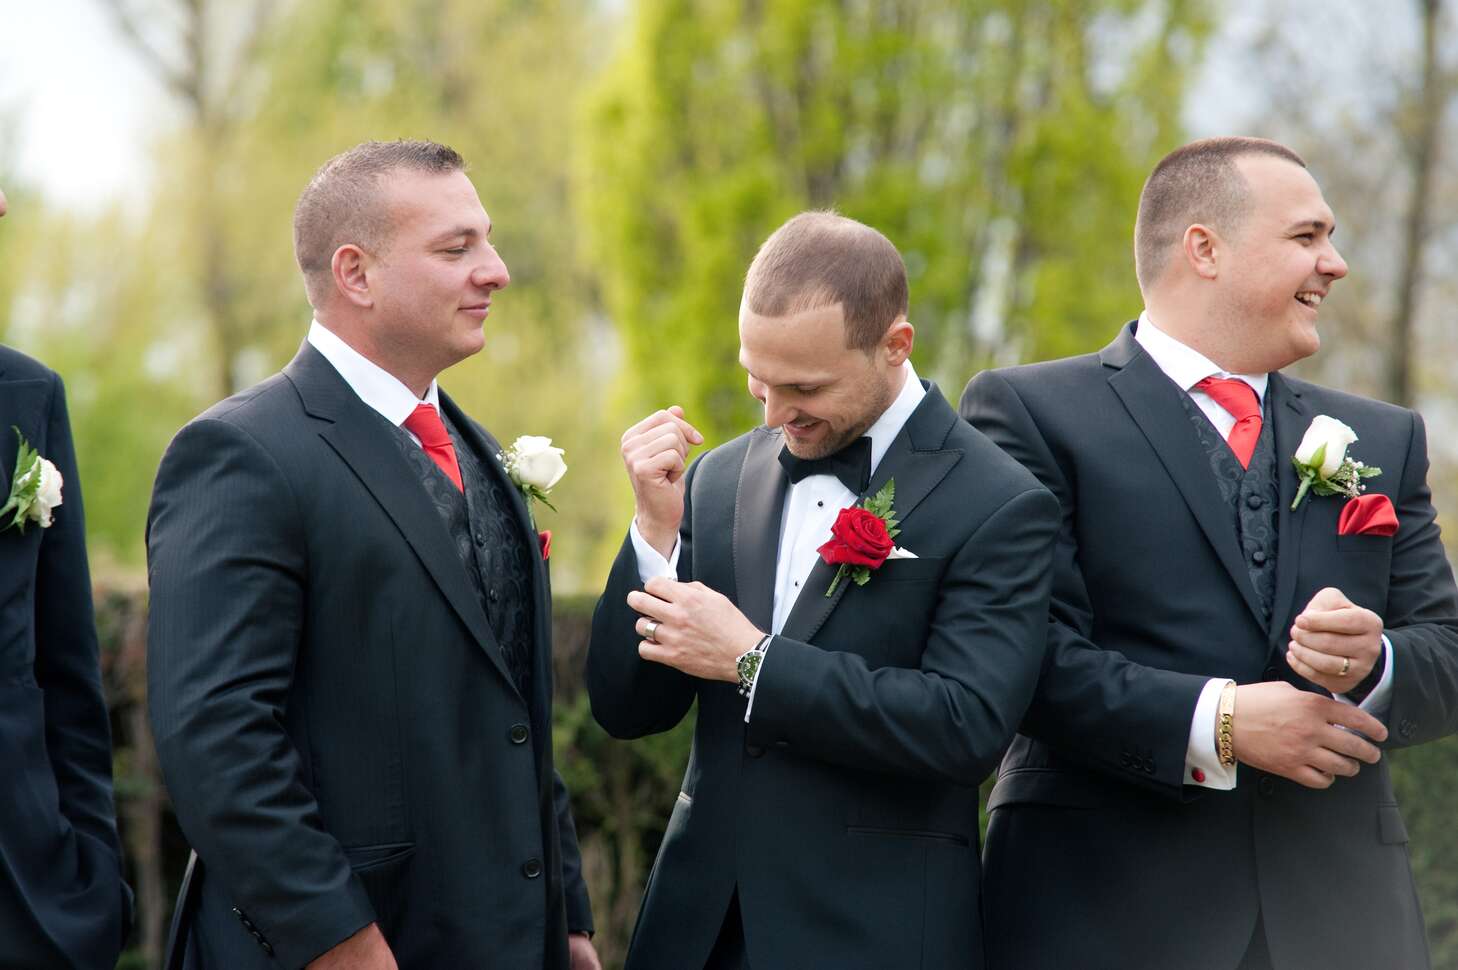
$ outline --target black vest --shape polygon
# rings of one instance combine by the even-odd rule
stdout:
[[[1223,437],[1189,395],[1184,395],[1184,405],[1205,449],[1222,496],[1231,511],[1231,519],[1247,570],[1261,606],[1265,625],[1269,629],[1276,585],[1276,562],[1278,549],[1277,508],[1279,502],[1278,469],[1271,421],[1268,411],[1263,416],[1262,429],[1248,468],[1243,468]]]
[[[531,555],[536,555],[537,542],[529,541],[514,512],[504,475],[484,463],[497,461],[494,456],[479,456],[469,447],[449,419],[441,414],[454,446],[465,490],[464,495],[402,427],[394,427],[396,445],[422,482],[445,525],[499,645],[508,670],[524,697],[530,698],[534,634]]]

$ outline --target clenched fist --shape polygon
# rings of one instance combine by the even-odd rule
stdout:
[[[676,542],[684,508],[684,477],[687,467],[687,455],[691,448],[703,442],[703,436],[684,419],[682,407],[675,406],[658,411],[628,429],[622,437],[621,452],[635,494],[635,514],[638,528],[644,539],[665,558],[670,557]]]

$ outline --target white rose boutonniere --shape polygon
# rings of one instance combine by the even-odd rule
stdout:
[[[1365,490],[1362,480],[1380,475],[1382,469],[1366,465],[1348,456],[1347,448],[1359,438],[1348,425],[1327,415],[1318,415],[1312,420],[1292,460],[1300,479],[1300,484],[1291,508],[1294,512],[1308,492],[1313,491],[1318,495],[1344,495],[1355,498]]]
[[[509,476],[526,499],[529,511],[533,501],[539,501],[556,511],[547,496],[566,473],[567,469],[562,448],[552,446],[552,439],[548,437],[525,435],[519,437],[499,457]]]
[[[15,526],[23,533],[27,522],[38,522],[41,528],[49,528],[53,522],[53,510],[62,504],[62,475],[51,461],[40,456],[30,445],[18,428],[14,428],[19,441],[15,470],[7,501],[0,509],[0,531]],[[9,521],[4,523],[5,516],[13,516]]]

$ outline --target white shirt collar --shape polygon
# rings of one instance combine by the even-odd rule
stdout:
[[[1263,405],[1269,374],[1250,375],[1227,372],[1202,354],[1163,331],[1152,321],[1147,310],[1141,313],[1134,338],[1164,373],[1183,390],[1188,392],[1202,379],[1212,376],[1242,379],[1253,388]]]
[[[871,438],[871,470],[873,474],[892,443],[925,396],[926,390],[922,385],[911,362],[908,358],[902,366],[905,374],[904,384],[897,397],[865,433]]]
[[[422,401],[411,390],[395,377],[361,354],[328,328],[313,319],[306,339],[335,369],[360,399],[396,426],[400,426]],[[439,409],[438,386],[433,379],[423,401]]]

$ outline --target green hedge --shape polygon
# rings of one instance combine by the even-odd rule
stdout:
[[[692,716],[671,733],[630,743],[611,740],[592,721],[581,679],[593,598],[564,596],[556,601],[554,615],[556,702],[554,735],[557,763],[573,795],[585,875],[590,886],[598,931],[596,942],[607,969],[620,967],[636,916],[639,898],[686,764],[692,726]],[[115,736],[118,807],[127,855],[128,877],[138,894],[138,921],[131,949],[118,966],[138,969],[155,967],[188,849],[166,803],[145,718],[145,591],[136,587],[98,589],[96,598],[104,667]],[[1412,865],[1424,904],[1435,967],[1458,967],[1458,834],[1449,820],[1458,801],[1458,738],[1393,754],[1392,767],[1411,838]]]

